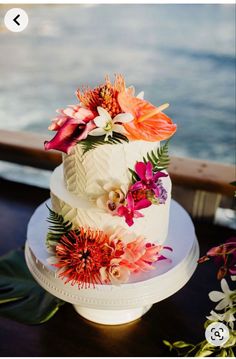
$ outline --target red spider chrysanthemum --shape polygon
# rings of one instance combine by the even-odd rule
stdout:
[[[77,231],[71,231],[65,235],[62,236],[55,249],[55,254],[57,261],[55,265],[60,271],[59,276],[66,279],[65,283],[71,282],[72,286],[76,284],[81,288],[87,288],[91,285],[100,284],[101,280],[99,270],[103,267],[108,265],[113,255],[113,249],[109,244],[109,238],[103,231],[81,228]]]

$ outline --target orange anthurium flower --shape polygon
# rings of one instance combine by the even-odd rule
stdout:
[[[118,94],[118,101],[122,111],[126,113],[130,113],[134,116],[134,120],[128,123],[123,124],[127,132],[126,136],[131,140],[143,140],[153,142],[165,140],[171,137],[176,131],[177,125],[173,123],[171,119],[161,111],[168,107],[168,104],[165,104],[159,107],[156,107],[150,103],[146,101],[132,96],[126,92],[122,92]]]

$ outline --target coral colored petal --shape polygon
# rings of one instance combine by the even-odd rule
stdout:
[[[80,107],[79,110],[78,109],[76,113],[75,111],[74,118],[78,118],[77,119],[87,123],[88,122],[93,119],[94,119],[95,115],[94,114],[91,110],[83,108],[84,107]]]
[[[159,110],[150,103],[144,100],[136,98],[131,96],[125,92],[118,94],[118,101],[122,110],[133,114],[135,118],[134,120],[124,125],[127,132],[127,138],[134,140],[144,140],[152,142],[159,141],[167,139],[173,135],[176,131],[177,127],[168,116],[161,112],[156,112]]]
[[[73,109],[68,107],[69,108],[64,109],[63,112],[66,116],[71,117],[75,116],[74,115],[74,110]]]
[[[128,138],[134,140],[143,140],[153,142],[165,140],[171,137],[177,130],[177,125],[168,123],[168,118],[164,113],[159,113],[154,118],[146,120],[140,123],[135,120],[130,122],[131,123],[124,124],[125,130],[126,128]],[[160,120],[165,117],[166,121]]]
[[[64,124],[68,119],[68,117],[61,115],[58,116],[53,119],[52,119],[51,123],[48,128],[48,130],[54,131],[58,131]]]

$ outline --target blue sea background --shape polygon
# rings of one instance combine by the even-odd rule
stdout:
[[[0,30],[0,128],[4,129],[45,133],[45,139],[53,136],[47,130],[50,120],[54,115],[57,108],[76,103],[75,90],[83,85],[95,86],[103,81],[106,74],[122,73],[125,77],[128,85],[134,84],[137,92],[144,90],[146,99],[156,105],[168,102],[171,106],[165,111],[178,125],[178,131],[171,141],[170,152],[174,155],[234,164],[235,140],[235,5],[115,5],[22,5],[29,15],[29,24],[26,30],[20,33],[12,33],[5,29],[3,19],[8,7],[0,6],[1,25]],[[40,171],[40,177],[36,170],[6,164],[2,162],[0,166],[1,174],[6,177],[25,180],[36,184],[48,186],[48,172]]]

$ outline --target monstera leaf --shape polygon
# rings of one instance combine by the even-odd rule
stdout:
[[[36,282],[29,271],[25,262],[23,249],[18,249],[0,257],[0,315],[27,324],[37,324],[45,322],[53,316],[64,302],[48,293],[41,287]]]

